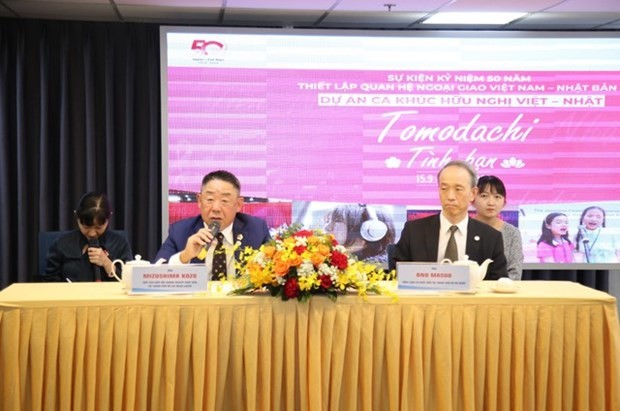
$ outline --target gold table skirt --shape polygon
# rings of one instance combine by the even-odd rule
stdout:
[[[354,295],[341,297],[335,302],[318,296],[305,303],[285,302],[266,295],[250,296],[199,295],[187,296],[126,296],[116,283],[14,284],[0,293],[0,410],[446,410],[620,410],[620,331],[614,297],[572,282],[521,282],[517,294],[503,295],[490,292],[491,282],[485,282],[477,295],[447,294],[400,295],[397,301],[385,296],[370,296],[365,301]]]

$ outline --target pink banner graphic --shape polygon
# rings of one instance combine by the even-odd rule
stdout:
[[[198,191],[203,174],[221,168],[235,172],[243,183],[243,195],[274,199],[427,206],[438,205],[436,174],[441,166],[453,159],[470,160],[480,175],[493,174],[501,178],[509,189],[509,204],[567,203],[617,200],[620,171],[616,157],[620,149],[620,96],[618,90],[620,71],[583,72],[577,71],[390,71],[216,68],[212,67],[173,67],[168,69],[168,98],[169,186],[171,190]]]

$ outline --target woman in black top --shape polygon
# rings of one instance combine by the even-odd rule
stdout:
[[[126,239],[122,236],[108,229],[109,219],[112,213],[109,201],[106,195],[102,193],[89,192],[83,195],[79,202],[75,211],[78,228],[60,236],[51,246],[48,252],[45,272],[42,276],[42,280],[47,282],[106,281],[115,281],[113,272],[120,276],[120,267],[118,270],[112,265],[112,261],[116,259],[127,261],[132,259],[131,249]]]

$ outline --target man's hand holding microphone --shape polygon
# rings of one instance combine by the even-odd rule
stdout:
[[[220,231],[220,225],[219,221],[212,221],[206,228],[202,228],[197,232],[188,238],[186,245],[184,249],[179,256],[181,263],[185,264],[190,262],[193,258],[197,258],[203,261],[207,255],[207,251],[212,242]]]

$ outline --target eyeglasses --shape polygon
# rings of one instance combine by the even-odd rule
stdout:
[[[225,197],[220,199],[207,195],[201,193],[200,198],[202,204],[208,206],[214,206],[218,203],[221,208],[233,208],[236,203],[235,199]]]

